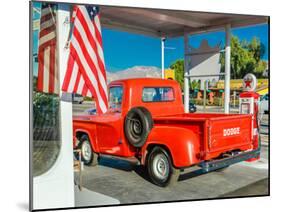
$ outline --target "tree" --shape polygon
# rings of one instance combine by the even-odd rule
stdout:
[[[184,60],[182,59],[178,59],[180,60],[176,60],[172,65],[171,63],[170,68],[174,70],[175,72],[175,77],[176,81],[180,84],[182,90],[184,87]]]
[[[266,61],[261,59],[263,56],[265,52],[265,48],[264,44],[261,43],[259,39],[255,37],[249,42],[245,41],[246,40],[240,41],[238,37],[234,36],[232,36],[231,41],[231,78],[236,79],[243,78],[245,74],[250,73],[252,73],[256,75],[256,77],[261,78],[263,77],[263,72],[267,67],[267,63]],[[224,72],[225,66],[225,56],[224,52],[221,56],[220,60],[221,66],[221,72]]]
[[[37,77],[33,76],[33,94],[32,98],[33,102],[33,126],[36,127],[57,126],[58,126],[59,122],[59,96],[55,94],[47,94],[42,92],[38,92],[37,89]]]
[[[245,45],[244,48],[248,49],[249,51],[252,55],[256,62],[259,62],[264,55],[265,53],[265,47],[263,43],[261,43],[259,39],[255,37],[251,40],[251,42]]]
[[[240,79],[244,77],[247,73],[251,73],[255,74],[257,78],[264,78],[263,73],[267,67],[267,61],[261,59],[265,53],[265,46],[261,43],[259,39],[254,37],[250,42],[246,41],[247,40],[240,41],[238,37],[232,35],[231,42],[231,79]],[[170,65],[170,68],[175,71],[175,78],[179,83],[183,90],[184,84],[184,59],[179,59]],[[224,72],[225,68],[225,54],[223,53],[220,58],[221,68],[221,72]],[[197,87],[195,82],[190,82],[190,88],[193,89]]]
[[[190,89],[193,90],[198,89],[199,91],[200,87],[200,83],[201,84],[200,80],[196,81],[198,80],[192,80],[190,84]]]

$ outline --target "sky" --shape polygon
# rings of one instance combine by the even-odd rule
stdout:
[[[161,42],[160,38],[151,37],[137,34],[130,33],[104,28],[103,27],[102,32],[105,61],[107,71],[112,72],[120,71],[135,66],[155,66],[161,68]],[[266,49],[265,55],[262,59],[268,60],[268,25],[264,24],[245,28],[232,29],[232,35],[238,36],[240,40],[245,40],[249,41],[255,37],[259,38],[261,42],[265,45]],[[183,37],[177,37],[179,38],[167,39],[165,42],[165,64],[165,68],[168,68],[172,63],[178,59],[182,59],[184,55],[184,48]],[[204,39],[208,40],[210,46],[214,46],[220,43],[223,48],[224,44],[224,31],[219,31],[221,32],[206,33],[189,37],[189,44],[195,48],[199,47],[201,41]],[[33,31],[33,53],[37,53],[38,45],[38,31]],[[39,14],[33,12],[33,19],[39,19]],[[37,63],[34,62],[34,72],[37,73]],[[36,3],[34,7],[40,8],[40,4]]]
[[[161,66],[161,40],[158,38],[154,38],[146,36],[129,33],[107,29],[103,29],[103,40],[105,59],[107,65],[107,69],[111,71],[121,70],[135,65],[156,66],[160,68]],[[240,40],[245,40],[249,41],[255,37],[259,38],[262,43],[266,46],[266,52],[263,59],[268,60],[268,24],[250,27],[237,29],[232,29],[232,35],[238,36]],[[179,38],[167,39],[165,42],[165,59],[165,68],[167,68],[177,59],[183,58],[184,54],[184,44],[183,37],[177,37]],[[221,43],[222,48],[225,42],[225,34],[222,30],[221,32],[205,33],[205,34],[190,36],[189,40],[191,47],[197,48],[200,46],[200,42],[204,39],[208,40],[210,46],[214,46]]]

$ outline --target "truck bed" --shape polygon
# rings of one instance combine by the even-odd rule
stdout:
[[[203,114],[198,113],[194,114],[188,113],[179,114],[170,116],[166,116],[154,117],[155,126],[161,125],[182,127],[188,129],[192,131],[197,135],[200,142],[201,151],[203,155],[201,155],[202,159],[207,160],[211,159],[218,156],[222,153],[234,150],[243,150],[241,151],[249,150],[253,148],[252,142],[252,115],[230,114],[202,113]]]

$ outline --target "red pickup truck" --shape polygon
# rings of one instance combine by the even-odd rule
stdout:
[[[130,79],[115,81],[109,84],[109,109],[105,114],[73,116],[74,148],[82,148],[82,158],[85,164],[89,165],[97,162],[98,157],[110,157],[129,161],[145,166],[151,181],[155,184],[163,187],[177,180],[180,171],[188,167],[197,165],[205,172],[221,169],[238,162],[258,158],[260,153],[259,145],[255,144],[258,134],[253,131],[253,115],[229,114],[216,114],[184,113],[180,86],[175,80],[151,79]]]

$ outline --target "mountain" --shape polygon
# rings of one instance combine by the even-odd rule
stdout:
[[[160,78],[161,76],[161,69],[157,67],[153,66],[135,66],[127,69],[115,72],[107,72],[107,78],[108,82],[114,81],[115,80],[131,78],[144,78],[148,77],[153,78]]]

